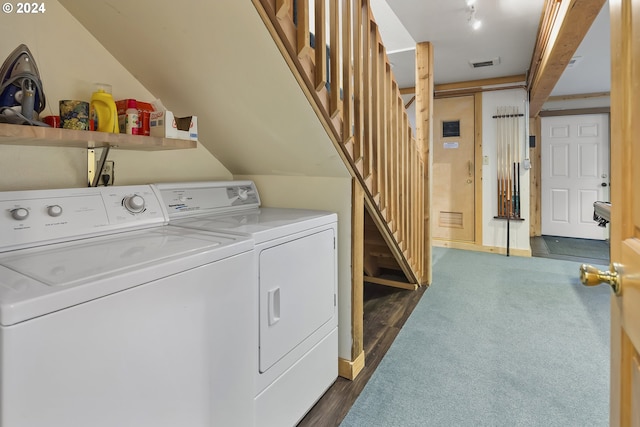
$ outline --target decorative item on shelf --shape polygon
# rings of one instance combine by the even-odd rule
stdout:
[[[77,100],[61,100],[59,103],[61,127],[65,129],[82,130],[89,130],[89,103]]]

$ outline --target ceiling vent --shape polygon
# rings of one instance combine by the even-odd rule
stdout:
[[[500,59],[501,58],[497,57],[492,59],[479,61],[469,61],[470,66],[473,68],[478,68],[494,66],[499,64],[500,63]]]

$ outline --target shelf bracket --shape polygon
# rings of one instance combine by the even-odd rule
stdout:
[[[87,151],[87,169],[88,187],[97,187],[104,168],[110,148],[109,144],[108,146],[103,147],[100,158],[96,163],[96,157],[95,148],[89,148]]]

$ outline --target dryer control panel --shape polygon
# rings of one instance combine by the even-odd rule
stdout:
[[[239,211],[260,207],[260,200],[255,184],[251,181],[213,181],[208,182],[174,183],[156,184],[170,219],[203,214],[209,215]]]
[[[148,185],[120,186],[0,192],[0,252],[100,235],[125,230],[149,227],[166,223],[165,215],[156,192]]]

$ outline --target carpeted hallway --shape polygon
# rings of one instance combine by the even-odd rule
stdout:
[[[434,283],[428,288],[341,425],[350,426],[608,426],[609,364],[609,291],[606,287],[586,288],[579,284],[579,262],[544,258],[507,257],[499,255],[438,248],[434,248]]]

